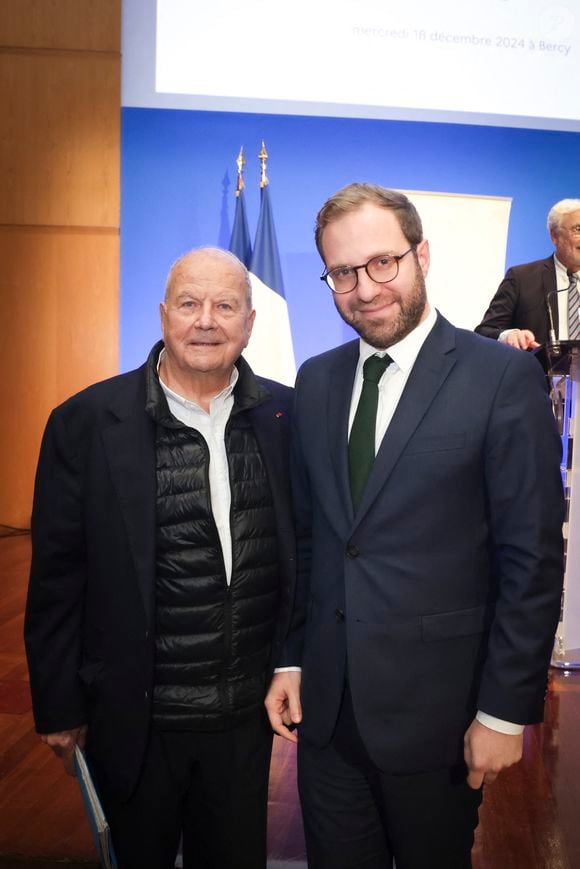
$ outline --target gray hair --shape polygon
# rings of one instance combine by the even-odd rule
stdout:
[[[222,259],[230,260],[233,266],[238,268],[245,284],[246,290],[246,299],[249,310],[252,310],[252,287],[250,274],[244,263],[242,263],[236,255],[229,251],[217,247],[209,246],[204,246],[192,249],[181,256],[172,263],[166,280],[164,298],[166,303],[169,292],[172,288],[176,273],[180,270],[185,260],[190,258],[194,258],[199,254]]]
[[[547,227],[550,234],[554,231],[558,231],[561,226],[562,220],[567,214],[580,209],[580,199],[572,199],[568,198],[560,201],[553,205],[548,214],[547,219]]]

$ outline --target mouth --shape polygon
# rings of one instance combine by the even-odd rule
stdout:
[[[357,313],[362,316],[375,317],[389,312],[391,308],[397,304],[397,299],[392,299],[392,300],[375,303],[371,306],[362,308],[358,308]]]
[[[220,345],[220,342],[214,341],[191,341],[188,346],[199,347],[216,347]]]

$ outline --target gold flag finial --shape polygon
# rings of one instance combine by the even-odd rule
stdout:
[[[266,164],[268,157],[264,141],[262,139],[261,151],[260,149],[259,157],[261,165],[260,188],[266,187],[269,183],[266,173]]]
[[[243,189],[245,187],[245,183],[243,179],[243,172],[246,161],[244,156],[243,149],[243,145],[242,145],[239,152],[238,156],[236,160],[237,170],[237,180],[236,197],[239,197],[240,193]]]

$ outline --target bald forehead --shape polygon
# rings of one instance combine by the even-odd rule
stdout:
[[[250,307],[251,305],[251,289],[246,271],[237,258],[225,251],[211,248],[193,251],[180,258],[173,266],[168,277],[165,294],[166,301],[175,295],[180,289],[187,285],[219,289],[239,289],[245,296]]]

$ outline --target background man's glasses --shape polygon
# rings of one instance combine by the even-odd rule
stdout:
[[[320,276],[320,280],[324,281],[333,293],[341,294],[353,291],[358,283],[358,271],[364,268],[369,278],[377,283],[388,283],[397,277],[399,270],[399,262],[410,252],[415,249],[414,245],[400,255],[383,254],[372,258],[367,263],[356,266],[341,266],[324,273]]]

